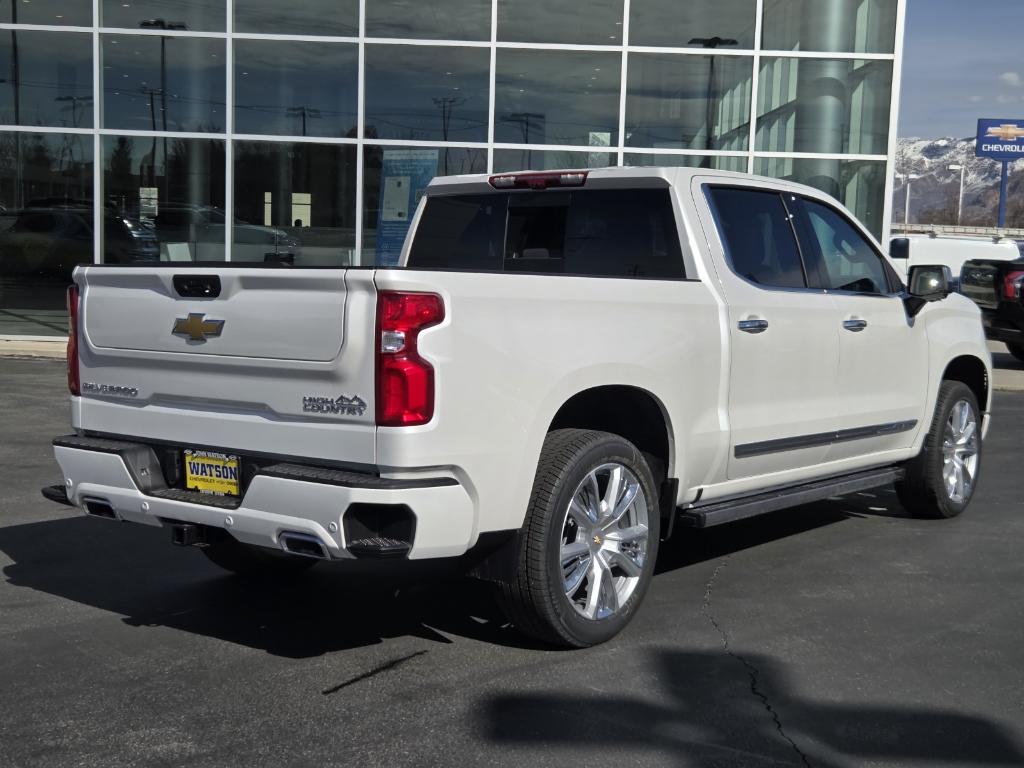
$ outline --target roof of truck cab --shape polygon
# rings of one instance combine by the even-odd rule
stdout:
[[[606,188],[658,185],[668,185],[687,188],[694,176],[724,183],[739,181],[759,181],[776,188],[790,189],[818,196],[823,194],[820,190],[790,181],[744,173],[695,167],[645,166],[611,166],[590,169],[572,168],[537,171],[524,170],[487,174],[440,176],[433,178],[427,190],[428,195],[441,194],[495,192],[508,190],[497,190],[490,186],[489,181],[492,177],[525,174],[588,173],[588,178],[584,186]]]

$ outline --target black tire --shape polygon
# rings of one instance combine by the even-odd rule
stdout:
[[[636,612],[651,581],[659,542],[660,518],[657,489],[646,459],[630,442],[610,433],[566,428],[546,435],[527,512],[514,576],[500,586],[501,599],[513,624],[523,633],[549,644],[578,648],[592,646],[609,640],[624,628]],[[626,522],[635,523],[627,529],[637,531],[644,512],[647,526],[646,540],[635,540],[645,548],[643,555],[629,558],[638,572],[635,577],[614,561],[599,584],[613,584],[615,611],[600,618],[602,595],[612,596],[598,586],[595,619],[582,614],[589,606],[582,604],[578,610],[566,592],[560,560],[566,531],[577,531],[572,541],[578,544],[594,540],[594,547],[607,546]],[[634,502],[625,505],[628,511],[619,523],[587,533],[569,520],[569,504],[591,472],[598,471],[598,494],[605,495],[612,475],[600,486],[601,472],[609,472],[605,465],[618,465],[630,471],[639,485]],[[609,561],[608,554],[618,563],[623,562],[613,553],[592,550],[577,561],[578,574],[587,571],[578,584],[580,590],[595,583],[590,568]],[[618,593],[619,585],[630,592],[623,602]],[[584,557],[591,566],[583,568]],[[634,487],[630,479],[626,487]]]
[[[245,544],[227,534],[200,549],[208,559],[221,568],[247,578],[285,578],[304,572],[317,563],[316,559],[288,554],[267,548]]]
[[[1007,343],[1006,345],[1009,352],[1014,358],[1021,362],[1024,362],[1024,345]]]
[[[981,414],[976,398],[971,389],[961,382],[947,380],[941,384],[931,424],[920,454],[905,464],[906,478],[896,484],[896,492],[904,508],[916,517],[937,519],[955,517],[966,509],[977,488],[982,461]],[[977,462],[969,490],[964,493],[962,498],[952,498],[944,480],[944,443],[946,428],[954,407],[963,401],[968,404],[976,424],[975,435]]]

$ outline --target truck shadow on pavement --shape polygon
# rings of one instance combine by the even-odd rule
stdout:
[[[376,563],[324,563],[288,582],[252,582],[227,574],[208,562],[198,550],[172,547],[166,530],[75,516],[0,528],[0,550],[14,562],[2,570],[9,583],[121,615],[128,626],[162,626],[216,638],[290,658],[307,658],[345,649],[376,644],[389,637],[413,636],[447,644],[452,636],[523,648],[537,647],[508,625],[495,602],[492,585],[460,577],[455,564],[441,561],[409,563],[399,571],[385,571]],[[690,531],[663,545],[658,564],[659,574],[855,517],[850,505],[827,501],[707,531]]]
[[[771,657],[759,654],[742,655],[727,651],[682,651],[670,648],[650,648],[650,695],[623,696],[601,688],[603,680],[598,674],[574,695],[535,693],[495,694],[481,704],[477,725],[488,740],[508,746],[544,746],[552,757],[612,748],[638,764],[653,754],[678,759],[680,765],[711,766],[803,765],[818,768],[911,761],[943,764],[1024,765],[1024,753],[1008,728],[981,717],[952,711],[957,702],[950,701],[950,709],[904,706],[892,703],[842,703],[826,691],[812,697],[797,689],[784,667]]]

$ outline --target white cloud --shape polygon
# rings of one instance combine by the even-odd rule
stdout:
[[[1012,87],[1020,87],[1023,81],[1020,73],[1013,71],[1008,71],[999,75],[999,80]]]
[[[969,97],[969,101],[974,103],[978,103],[982,101],[982,97],[980,95],[974,94]]]

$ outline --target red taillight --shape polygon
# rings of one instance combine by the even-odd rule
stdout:
[[[377,370],[376,421],[379,426],[412,426],[424,424],[432,419],[434,408],[434,372],[432,366],[418,355],[418,335],[421,330],[439,323],[444,319],[444,306],[442,298],[438,294],[389,291],[383,291],[378,294],[377,313]]]
[[[68,341],[66,350],[68,387],[72,395],[78,396],[80,392],[79,358],[78,351],[79,301],[79,289],[77,285],[72,285],[67,290],[67,306],[69,329]]]
[[[496,189],[544,189],[552,187],[580,187],[585,185],[588,175],[588,171],[560,171],[553,172],[506,174],[489,177],[489,184]]]
[[[1004,291],[1004,297],[1011,300],[1024,300],[1024,291],[1021,290],[1024,288],[1024,271],[1013,271],[1005,276],[1003,285]]]

